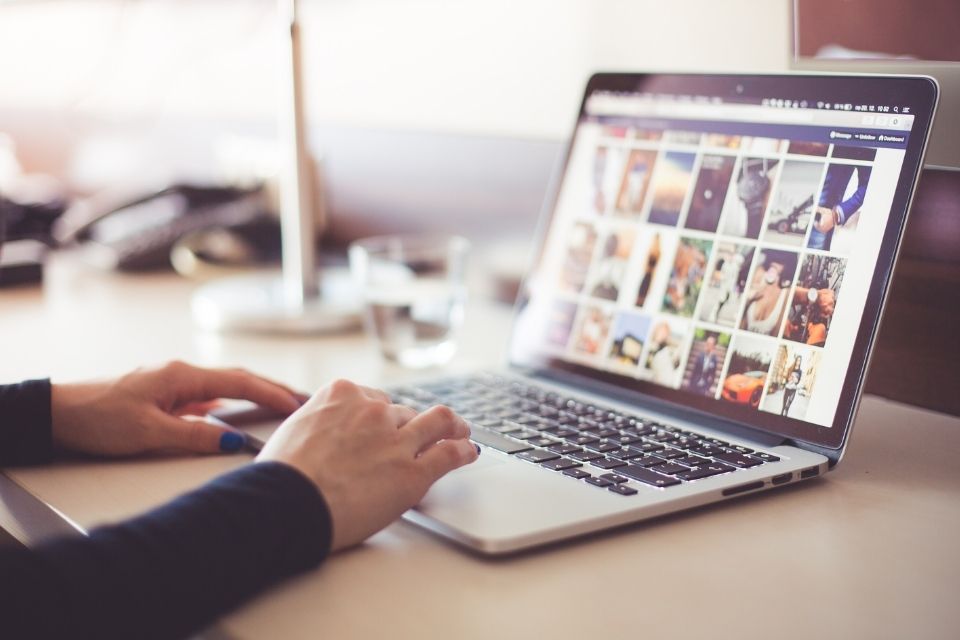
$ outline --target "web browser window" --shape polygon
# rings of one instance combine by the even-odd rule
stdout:
[[[682,393],[827,427],[833,424],[891,209],[914,117],[896,107],[865,105],[784,104],[774,98],[750,105],[689,97],[594,92],[585,104],[527,305],[515,334],[514,350],[544,352],[549,357],[676,390]]]

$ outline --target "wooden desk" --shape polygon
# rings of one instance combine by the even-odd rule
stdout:
[[[849,453],[834,473],[811,483],[626,528],[589,539],[498,561],[471,556],[404,522],[393,525],[356,550],[333,557],[319,570],[276,588],[224,619],[218,629],[234,638],[410,638],[567,637],[955,638],[960,628],[960,550],[956,542],[960,529],[960,420],[873,398],[865,399]],[[0,293],[0,380],[52,374],[57,379],[115,374],[142,363],[177,357],[203,364],[240,364],[308,389],[337,375],[375,384],[408,375],[380,361],[374,348],[360,335],[304,340],[199,335],[192,329],[187,306],[190,285],[171,276],[130,277],[93,275],[61,260],[53,264],[46,290]],[[16,482],[86,527],[130,516],[246,461],[241,455],[167,460],[68,463],[44,469],[7,471]],[[470,335],[456,369],[496,364],[509,322],[508,310],[477,304],[469,311]]]

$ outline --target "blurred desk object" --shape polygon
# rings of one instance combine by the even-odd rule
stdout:
[[[273,589],[221,621],[210,637],[247,638],[489,638],[495,628],[506,637],[729,636],[747,638],[874,637],[952,638],[960,624],[956,595],[960,550],[954,542],[960,533],[960,466],[960,419],[870,397],[863,403],[849,454],[836,471],[819,481],[663,519],[533,553],[496,561],[469,555],[404,522],[389,527],[360,548],[333,557],[318,570]],[[0,293],[0,379],[5,381],[49,374],[57,380],[113,375],[144,363],[180,358],[207,365],[242,365],[305,389],[312,389],[338,375],[374,385],[395,382],[410,374],[381,361],[374,345],[358,334],[312,339],[205,335],[194,332],[188,307],[192,284],[169,274],[134,276],[89,272],[58,255],[49,266],[45,288]],[[85,528],[131,516],[250,460],[243,455],[187,458],[65,462],[48,468],[6,470],[7,477]],[[507,308],[474,299],[468,311],[466,338],[456,364],[439,373],[498,364],[511,316]]]
[[[898,401],[960,416],[960,396],[957,392],[957,362],[960,357],[960,332],[957,328],[957,311],[960,298],[960,170],[928,169],[922,174],[908,222],[898,263],[895,269],[889,298],[867,380],[866,391]]]

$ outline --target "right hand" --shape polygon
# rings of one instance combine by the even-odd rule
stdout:
[[[282,424],[257,457],[257,461],[279,461],[294,467],[315,483],[329,507],[333,524],[332,550],[337,550],[358,544],[396,519],[420,500],[433,483],[448,472],[477,459],[478,451],[469,439],[469,426],[447,407],[436,406],[419,414],[409,407],[392,404],[386,393],[339,380],[323,388]]]

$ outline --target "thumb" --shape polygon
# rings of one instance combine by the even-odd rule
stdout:
[[[160,427],[157,439],[157,446],[164,448],[175,448],[200,453],[232,453],[240,451],[246,443],[246,436],[241,432],[201,420],[188,420],[168,415],[164,415],[160,423]]]

